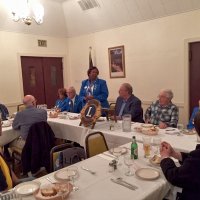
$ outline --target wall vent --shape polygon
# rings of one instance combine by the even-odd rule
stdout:
[[[92,9],[93,8],[100,7],[99,2],[98,4],[97,0],[78,0],[78,4],[80,5],[81,9],[85,11],[86,10]]]

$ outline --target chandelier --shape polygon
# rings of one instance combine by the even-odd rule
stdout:
[[[34,20],[37,24],[41,24],[43,23],[44,11],[44,7],[40,4],[38,0],[12,0],[12,6],[11,10],[13,18],[13,21],[17,22],[21,20],[22,21],[27,25],[31,25]]]

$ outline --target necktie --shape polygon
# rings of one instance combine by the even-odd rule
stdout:
[[[123,102],[120,109],[119,116],[121,117],[123,113],[126,103],[126,101],[123,101]]]
[[[70,112],[73,112],[74,111],[73,106],[73,102],[74,101],[70,100]]]

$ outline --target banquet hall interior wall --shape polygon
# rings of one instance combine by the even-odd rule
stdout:
[[[109,100],[114,101],[118,95],[118,89],[121,83],[126,82],[132,83],[134,94],[142,100],[144,111],[151,102],[157,98],[158,93],[161,88],[169,88],[173,90],[174,94],[173,102],[179,106],[180,112],[180,122],[186,124],[188,119],[188,79],[187,46],[188,42],[196,41],[200,41],[200,10],[194,11],[135,24],[75,37],[67,38],[43,36],[10,32],[2,30],[0,32],[0,44],[1,48],[0,59],[0,66],[1,70],[0,77],[0,90],[1,94],[0,101],[6,104],[11,112],[15,111],[17,103],[20,103],[23,96],[23,92],[21,72],[20,55],[41,56],[56,56],[63,57],[64,65],[64,86],[74,85],[78,92],[82,81],[87,77],[86,72],[88,68],[88,56],[89,46],[92,46],[92,56],[94,64],[99,68],[100,73],[99,77],[106,80],[109,88]],[[125,45],[125,58],[126,78],[120,78],[110,79],[109,73],[108,48],[120,45]],[[47,48],[42,48],[37,46],[37,39],[42,39],[47,40],[48,44]]]

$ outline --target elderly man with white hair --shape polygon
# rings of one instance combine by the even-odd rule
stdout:
[[[173,93],[170,89],[164,89],[162,90],[161,90],[158,96],[158,100],[152,103],[149,108],[147,108],[145,115],[145,123],[149,123],[160,126],[158,127],[162,129],[169,127],[177,127],[178,120],[179,114],[178,107],[172,103]]]
[[[72,86],[71,86],[67,88],[67,97],[68,95],[67,101],[68,101],[65,107],[65,110],[69,112],[78,113],[80,113],[81,109],[82,111],[83,103],[80,97],[78,97],[80,96],[76,94],[76,91],[74,87]]]

